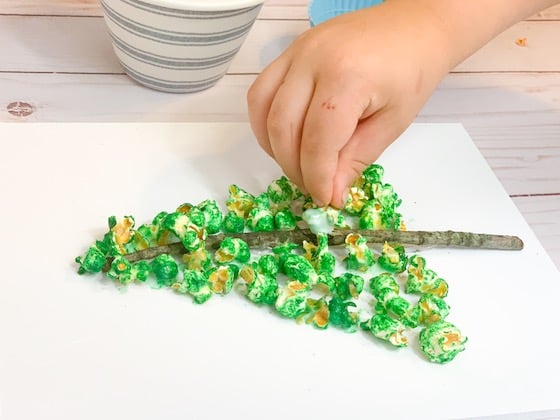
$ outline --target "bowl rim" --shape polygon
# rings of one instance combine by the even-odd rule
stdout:
[[[265,0],[141,0],[141,1],[152,5],[174,9],[180,10],[203,11],[227,11],[243,9],[263,4]]]

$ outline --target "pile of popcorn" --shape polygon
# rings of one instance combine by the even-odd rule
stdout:
[[[397,347],[408,346],[407,332],[420,327],[419,341],[421,350],[430,361],[440,363],[451,361],[464,347],[466,339],[454,325],[446,321],[450,308],[444,300],[448,292],[448,283],[425,265],[427,261],[419,255],[407,255],[404,247],[397,243],[386,243],[378,250],[352,229],[405,229],[398,207],[402,202],[391,185],[383,182],[384,169],[379,165],[373,164],[367,168],[350,189],[344,209],[316,208],[310,197],[304,195],[285,176],[272,182],[262,194],[255,196],[235,185],[229,186],[229,197],[225,203],[227,211],[223,213],[215,200],[205,200],[198,205],[182,204],[173,212],[161,212],[149,223],[135,228],[134,217],[109,218],[109,229],[102,239],[95,242],[82,257],[76,258],[80,274],[101,272],[108,262],[112,261],[105,275],[123,285],[138,282],[154,281],[158,285],[192,297],[194,303],[203,304],[215,295],[225,295],[236,289],[254,303],[273,307],[282,316],[310,324],[322,330],[330,326],[352,333],[361,329]],[[241,237],[228,237],[227,233],[290,231],[308,227],[316,234],[316,242],[288,243],[269,249],[252,249]],[[180,257],[162,253],[150,261],[129,262],[127,254],[180,241],[186,252]],[[349,230],[342,253],[329,248],[328,235],[335,228]],[[208,250],[205,242],[208,235],[226,233],[217,250]],[[411,302],[400,294],[401,289],[416,300]]]

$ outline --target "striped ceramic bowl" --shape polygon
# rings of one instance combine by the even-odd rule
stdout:
[[[264,0],[101,0],[105,18],[117,57],[128,75],[141,84],[157,90],[169,92],[193,92],[206,89],[214,85],[226,72],[234,56],[241,46],[256,18]]]

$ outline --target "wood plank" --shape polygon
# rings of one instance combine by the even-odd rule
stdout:
[[[0,52],[3,58],[0,63],[0,71],[39,72],[46,72],[123,73],[113,50],[109,34],[102,18],[74,17],[26,17],[16,16],[0,17],[0,27],[4,36],[0,36]]]
[[[527,20],[560,20],[560,4],[558,4],[542,11],[531,17]]]
[[[421,112],[417,122],[462,122],[508,191],[511,195],[560,193],[560,76],[547,74],[537,75],[503,74],[495,75],[457,74],[447,77]],[[247,121],[246,92],[255,77],[248,75],[228,75],[214,88],[196,94],[182,95],[160,93],[138,86],[124,75],[16,74],[0,74],[0,121],[40,121],[44,122],[101,121]],[[7,112],[6,106],[13,101],[28,102],[35,107],[34,114],[24,118],[14,117]]]
[[[514,197],[513,200],[523,215],[558,268],[560,269],[560,195],[552,196]]]
[[[461,122],[472,136],[475,142],[510,194],[544,193],[556,193],[560,191],[560,74],[452,74],[444,80],[420,113],[417,121],[428,122]]]
[[[3,4],[0,13],[6,15],[12,14],[23,15],[33,15],[37,16],[44,15],[73,16],[101,16],[102,12],[99,4],[99,0],[3,0]],[[296,19],[303,20],[307,19],[307,8],[308,0],[266,0],[259,18],[264,19]],[[556,5],[533,16],[528,20],[560,20],[560,5]]]
[[[7,15],[51,16],[101,16],[102,12],[99,0],[3,0],[3,4],[1,9],[0,14]]]
[[[454,71],[560,71],[560,56],[557,45],[560,40],[560,23],[556,21],[524,21],[513,26],[498,36],[458,66]],[[520,39],[526,39],[526,46],[520,46],[515,43]]]
[[[232,121],[247,121],[246,91],[255,76],[227,76],[211,89],[193,94],[175,94],[158,92],[141,86],[124,75],[39,74],[0,73],[0,121],[61,122],[95,121],[102,122],[114,122],[123,121],[138,122],[142,121],[163,122],[183,121],[187,122]],[[13,101],[27,102],[33,106],[34,113],[24,118],[14,117],[7,112],[6,106]]]
[[[103,19],[96,17],[42,17],[0,16],[0,27],[4,36],[0,37],[0,52],[2,56],[0,63],[0,71],[9,72],[50,72],[121,73],[122,71],[113,53],[108,34]],[[560,54],[557,54],[557,43],[549,41],[560,37],[560,23],[555,21],[536,21],[520,23],[498,37],[459,66],[455,71],[465,72],[520,71],[560,71]],[[258,73],[287,47],[292,40],[309,27],[307,21],[256,21],[244,45],[230,67],[230,73]],[[514,42],[519,37],[528,37],[528,47],[519,47]]]

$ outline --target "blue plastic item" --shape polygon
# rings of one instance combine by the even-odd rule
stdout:
[[[311,0],[308,9],[308,14],[311,26],[317,25],[329,19],[344,13],[380,4],[384,0]]]

